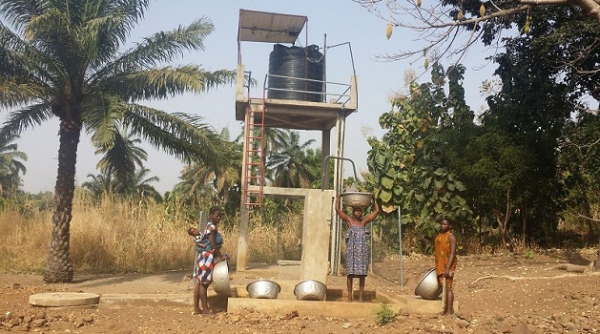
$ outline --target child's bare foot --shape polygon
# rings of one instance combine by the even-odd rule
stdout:
[[[203,311],[201,309],[197,308],[192,312],[192,315],[195,315],[202,314]]]
[[[207,310],[202,311],[202,315],[207,316],[214,316],[214,313],[210,310],[207,309]]]
[[[349,295],[347,301],[349,302],[353,302],[353,296],[351,295]]]

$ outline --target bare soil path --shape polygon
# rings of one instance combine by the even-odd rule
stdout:
[[[590,273],[565,275],[566,271],[553,268],[562,263],[585,264],[595,258],[595,249],[573,252],[553,251],[535,255],[531,258],[511,254],[501,255],[459,257],[455,287],[456,300],[460,303],[460,311],[456,317],[402,313],[385,326],[377,326],[374,314],[365,314],[364,319],[351,319],[324,317],[310,317],[290,312],[289,316],[260,313],[249,310],[231,313],[221,310],[212,318],[191,315],[191,306],[175,304],[155,306],[124,306],[117,309],[40,309],[28,305],[29,296],[36,293],[62,291],[74,291],[103,293],[149,293],[156,294],[191,293],[189,280],[185,279],[188,271],[178,271],[149,275],[132,274],[120,275],[79,275],[73,284],[44,284],[40,275],[0,273],[0,333],[27,331],[45,333],[59,332],[82,333],[324,333],[586,333],[600,333],[600,274]],[[392,296],[412,294],[419,274],[431,267],[433,259],[425,256],[408,256],[404,261],[405,287],[374,275],[367,277],[367,289],[382,291]],[[393,280],[398,278],[398,260],[389,259],[378,273]],[[233,284],[244,284],[254,279],[252,272],[232,273]],[[329,287],[345,287],[345,277],[330,277],[327,283]],[[475,281],[488,275],[518,277],[523,279],[492,278]]]

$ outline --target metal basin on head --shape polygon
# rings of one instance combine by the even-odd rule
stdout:
[[[346,192],[342,194],[343,205],[354,208],[356,207],[363,208],[367,207],[371,204],[373,195],[371,193],[359,192]]]

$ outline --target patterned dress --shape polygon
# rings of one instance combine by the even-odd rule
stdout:
[[[445,267],[448,262],[451,252],[450,240],[449,239],[452,234],[452,231],[447,231],[447,232],[438,234],[435,239],[435,252],[436,272],[438,276],[438,279],[441,285]],[[449,269],[450,272],[454,273],[456,266],[457,260],[455,255],[453,262],[450,264]],[[446,283],[449,288],[453,288],[452,287],[453,278],[447,278]]]
[[[215,249],[213,249],[208,239],[209,234],[214,234],[217,247],[220,248],[223,242],[222,237],[218,231],[217,227],[210,221],[206,226],[201,241],[196,245],[200,247],[199,252],[194,269],[193,279],[204,284],[209,284],[212,279],[212,273],[214,266],[217,262],[214,256]]]
[[[346,255],[345,259],[346,265],[346,275],[353,275],[366,276],[368,271],[370,256],[370,250],[367,241],[370,234],[369,230],[365,227],[359,226],[350,226],[347,231],[346,236]]]

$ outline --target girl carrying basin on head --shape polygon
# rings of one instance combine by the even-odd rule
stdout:
[[[347,279],[348,299],[349,303],[353,301],[353,278],[359,277],[359,301],[363,302],[363,296],[365,281],[368,271],[370,256],[370,251],[367,241],[370,233],[366,226],[377,217],[380,209],[376,199],[373,195],[374,210],[370,214],[363,218],[363,207],[352,207],[352,216],[348,216],[340,207],[343,193],[339,193],[336,205],[336,212],[343,221],[347,222],[348,228],[345,239],[346,241],[346,254],[345,258]]]

